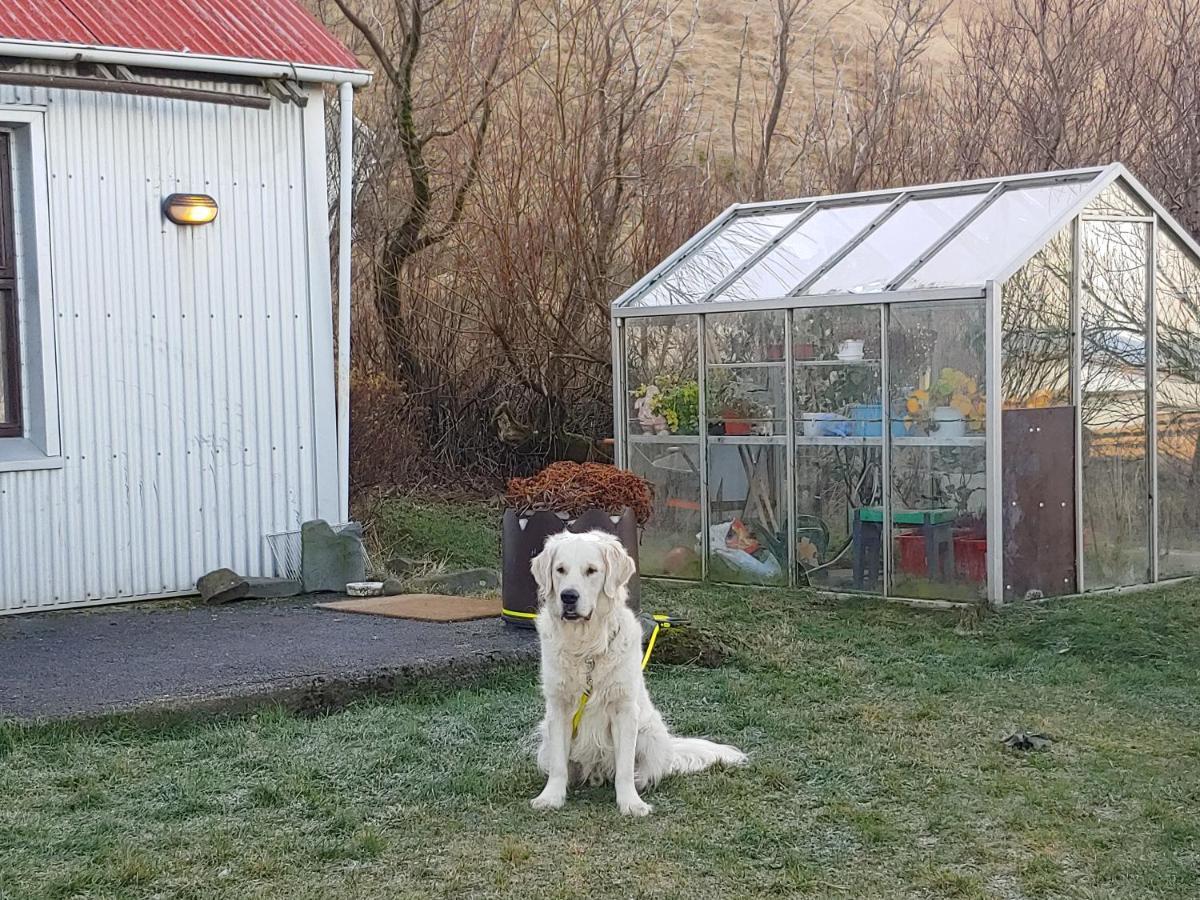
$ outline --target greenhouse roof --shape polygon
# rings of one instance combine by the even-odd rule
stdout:
[[[649,308],[675,308],[716,303],[758,303],[814,295],[875,294],[923,289],[952,296],[957,288],[979,290],[990,281],[1003,282],[1086,207],[1099,201],[1118,203],[1123,214],[1158,215],[1197,253],[1200,248],[1122,165],[1109,166],[820,197],[731,206],[612,304],[627,316]]]

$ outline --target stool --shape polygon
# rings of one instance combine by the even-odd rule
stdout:
[[[908,510],[893,510],[892,521],[895,525],[915,526],[924,539],[926,572],[930,579],[951,582],[955,576],[953,524],[958,512],[950,509]],[[883,515],[881,507],[861,507],[854,510],[852,535],[853,545],[852,561],[854,590],[875,589],[878,583],[882,566]]]

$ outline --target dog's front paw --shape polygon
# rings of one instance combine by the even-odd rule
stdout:
[[[647,816],[653,811],[653,807],[639,798],[635,798],[632,800],[624,801],[619,803],[620,812],[624,815],[635,817],[643,817]]]
[[[565,803],[565,792],[545,790],[535,798],[529,802],[534,810],[552,810],[561,809]]]

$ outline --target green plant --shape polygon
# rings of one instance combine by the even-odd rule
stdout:
[[[653,415],[660,416],[666,421],[668,430],[673,434],[694,435],[699,432],[699,383],[693,379],[681,379],[676,376],[662,375],[655,378],[652,383],[639,386],[634,393],[636,399],[650,396],[649,409]]]
[[[986,415],[986,397],[976,380],[958,369],[943,368],[938,377],[927,389],[916,389],[909,395],[906,405],[909,423],[919,423],[929,427],[933,411],[937,407],[950,407],[961,413],[973,431],[981,429]]]
[[[707,384],[709,417],[713,419],[725,418],[750,419],[762,416],[765,410],[762,404],[749,395],[759,387],[753,383],[738,378],[722,370],[716,370],[710,376]]]

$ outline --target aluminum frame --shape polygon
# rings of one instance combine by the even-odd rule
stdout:
[[[752,440],[741,436],[733,442],[786,446],[787,522],[791,530],[796,520],[797,437],[795,418],[793,333],[796,309],[878,305],[881,331],[880,385],[885,413],[880,449],[883,522],[890,522],[892,439],[888,413],[891,305],[911,302],[984,300],[986,322],[985,351],[987,435],[985,464],[988,603],[1001,606],[1006,595],[1003,553],[1003,346],[1002,317],[1004,284],[1060,231],[1070,228],[1070,399],[1074,412],[1074,465],[1076,594],[1089,591],[1084,567],[1083,350],[1083,227],[1089,221],[1140,222],[1148,226],[1145,290],[1145,376],[1148,504],[1146,529],[1149,557],[1145,585],[1161,581],[1159,568],[1157,256],[1164,229],[1195,257],[1200,259],[1200,246],[1121,163],[1108,166],[890,190],[731,206],[615,302],[611,310],[614,343],[614,399],[620,411],[615,427],[617,461],[628,465],[628,436],[624,402],[627,384],[624,318],[697,315],[701,485],[702,579],[709,580],[709,444],[724,442],[707,434],[707,315],[783,309],[785,313],[785,434]],[[1042,229],[1037,238],[981,285],[905,289],[900,287],[1009,189],[1079,181],[1091,182],[1074,203]],[[845,258],[905,203],[941,194],[962,193],[971,189],[981,193],[981,200],[907,266],[880,292],[809,294],[802,293]],[[717,297],[822,209],[875,202],[891,199],[886,209],[834,252],[789,295],[723,302]],[[696,302],[650,307],[625,306],[654,284],[686,253],[712,238],[729,220],[749,214],[779,212],[795,208],[799,215]],[[1087,209],[1106,188],[1119,180],[1148,205],[1151,214],[1124,216],[1087,213]],[[895,599],[890,527],[882,539],[882,596]],[[788,585],[796,584],[795,545],[788,540]]]
[[[1106,186],[1114,178],[1125,174],[1123,167],[1115,164],[1109,166],[935,184],[915,187],[841,194],[753,204],[732,204],[614,301],[614,309],[632,308],[631,304],[644,294],[681,260],[717,235],[728,223],[737,218],[796,210],[800,212],[800,220],[789,224],[782,232],[766,242],[728,276],[709,289],[698,299],[688,303],[672,304],[672,308],[685,308],[709,303],[753,265],[767,255],[780,241],[800,227],[804,221],[822,209],[842,208],[888,200],[889,208],[832,256],[789,294],[799,295],[830,269],[894,212],[897,207],[908,201],[977,193],[985,194],[981,205],[950,228],[939,240],[948,243],[995,199],[991,194],[1014,189],[1073,182],[1104,181]],[[1080,206],[1077,202],[1069,212],[1073,217]],[[1006,276],[997,276],[994,280],[1003,281]],[[1138,186],[1137,193],[1143,193],[1145,189]]]
[[[612,318],[638,318],[658,316],[712,314],[787,308],[811,308],[882,303],[924,302],[934,300],[983,299],[986,285],[970,285],[856,293],[852,292],[776,297],[750,301],[716,302],[670,306],[612,308],[611,313]]]
[[[985,303],[985,377],[986,381],[985,420],[985,485],[987,544],[987,600],[994,607],[1002,606],[1004,601],[1003,533],[1002,396],[1002,286],[994,281],[987,284]]]
[[[1072,341],[1070,370],[1071,382],[1071,401],[1074,412],[1074,480],[1073,494],[1075,507],[1076,593],[1085,592],[1084,553],[1083,468],[1082,383],[1082,346],[1083,340],[1082,317],[1082,222],[1077,216],[1071,224],[1071,267],[1070,306]]]
[[[1146,431],[1146,448],[1148,503],[1148,581],[1152,584],[1159,582],[1158,487],[1157,380],[1158,366],[1157,339],[1157,302],[1156,298],[1158,229],[1156,221],[1152,218],[1148,227],[1145,294],[1146,332],[1144,354],[1147,426]]]

